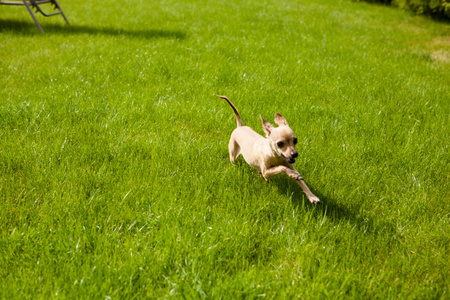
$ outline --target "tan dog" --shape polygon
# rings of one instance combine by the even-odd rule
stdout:
[[[310,190],[299,173],[294,169],[293,164],[298,154],[295,148],[297,140],[293,131],[289,126],[285,118],[278,113],[275,114],[275,124],[279,126],[276,128],[260,116],[262,123],[263,129],[266,135],[266,138],[257,133],[248,126],[244,126],[236,108],[226,96],[217,96],[227,101],[234,111],[237,123],[237,128],[232,132],[229,144],[229,152],[230,160],[233,164],[237,157],[242,154],[246,162],[261,173],[266,180],[277,174],[284,173],[296,181],[302,188],[311,203],[318,203],[320,200]]]

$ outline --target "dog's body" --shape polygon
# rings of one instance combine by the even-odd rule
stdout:
[[[232,108],[235,114],[237,123],[237,127],[231,135],[229,143],[229,150],[230,160],[233,164],[237,157],[242,154],[246,162],[261,173],[266,180],[275,175],[282,173],[286,174],[297,182],[302,188],[309,200],[313,203],[317,203],[321,200],[312,193],[304,182],[300,174],[294,169],[293,164],[298,154],[295,148],[297,141],[293,131],[289,126],[286,120],[277,112],[275,116],[275,123],[279,127],[275,127],[260,116],[266,137],[265,138],[257,133],[248,126],[244,126],[236,108],[226,96],[217,96],[226,100]]]

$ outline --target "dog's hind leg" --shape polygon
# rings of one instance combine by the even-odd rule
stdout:
[[[231,163],[233,163],[234,164],[236,160],[240,153],[240,147],[238,143],[237,143],[232,137],[229,142],[229,155]]]

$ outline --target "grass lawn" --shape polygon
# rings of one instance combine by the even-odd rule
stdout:
[[[343,0],[285,0],[177,1],[171,0],[59,1],[72,25],[67,26],[61,16],[47,18],[37,16],[46,34],[40,33],[24,7],[0,6],[0,299],[51,299],[210,298],[215,299],[258,298],[387,298],[450,299],[450,166],[449,158],[450,66],[450,24],[389,7]],[[276,111],[285,116],[298,137],[299,157],[295,165],[321,202],[312,206],[298,185],[282,174],[266,182],[240,158],[235,166],[228,159],[228,139],[236,124],[232,110],[217,94],[227,95],[238,108],[244,123],[263,133],[258,114],[271,122]]]

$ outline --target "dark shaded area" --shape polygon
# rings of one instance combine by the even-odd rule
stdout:
[[[344,203],[338,203],[333,199],[327,195],[320,192],[320,190],[316,190],[306,177],[306,182],[313,194],[320,198],[319,204],[312,204],[307,198],[301,187],[293,180],[284,174],[280,174],[271,178],[267,183],[269,185],[276,185],[280,194],[286,196],[292,195],[292,204],[296,207],[305,207],[313,212],[313,216],[319,220],[325,216],[333,222],[339,223],[343,220],[353,226],[359,233],[381,238],[387,239],[391,242],[396,242],[399,238],[396,233],[396,225],[392,222],[378,219],[374,219],[361,212],[361,208],[358,204]],[[264,181],[264,179],[240,157],[236,162],[236,167],[246,169],[254,180]],[[228,160],[228,152],[223,157],[224,160]]]
[[[292,202],[295,206],[307,206],[314,210],[314,215],[319,219],[326,215],[327,218],[333,221],[345,220],[354,225],[357,230],[362,233],[377,236],[381,235],[385,237],[387,236],[391,237],[395,236],[396,229],[394,224],[378,220],[374,220],[367,216],[359,214],[360,208],[356,205],[351,206],[338,204],[332,199],[316,190],[306,180],[306,183],[314,194],[321,200],[318,204],[312,204],[307,198],[300,186],[287,176],[278,175],[280,176],[269,179],[272,184],[276,184],[281,194],[286,195],[293,193]]]
[[[325,216],[330,220],[337,223],[344,220],[352,225],[359,232],[363,234],[369,234],[373,236],[380,236],[392,238],[395,237],[396,229],[395,224],[381,220],[375,220],[366,215],[361,214],[359,204],[337,203],[335,200],[315,189],[313,185],[309,183],[307,177],[305,181],[313,194],[320,198],[320,202],[316,204],[310,203],[302,189],[296,182],[283,173],[270,178],[267,184],[272,185],[276,185],[280,194],[285,196],[292,195],[292,204],[296,207],[307,207],[307,209],[313,211],[313,216],[319,220]],[[247,169],[255,180],[265,181],[264,179],[240,157],[236,161],[236,167]],[[228,160],[228,153],[222,157],[224,160]]]
[[[446,22],[446,23],[450,22],[450,9],[446,9],[445,3],[441,3],[431,0],[423,0],[419,2],[410,0],[401,0],[396,2],[392,2],[392,0],[360,0],[366,2],[373,3],[381,4],[396,7],[400,7],[412,11],[417,14],[421,14],[429,16],[436,21]],[[358,2],[359,0],[352,0]]]
[[[186,34],[184,32],[175,30],[155,29],[143,29],[133,30],[117,28],[101,27],[96,27],[84,25],[73,25],[69,26],[64,24],[60,25],[56,24],[45,24],[41,24],[45,34],[53,34],[76,35],[81,34],[98,35],[121,36],[125,36],[135,38],[147,39],[166,38],[182,40],[186,38]],[[34,24],[30,18],[30,22],[20,21],[9,19],[0,19],[0,32],[6,32],[8,31],[24,35],[32,35],[41,34],[35,24]]]

